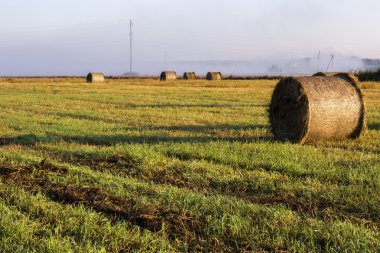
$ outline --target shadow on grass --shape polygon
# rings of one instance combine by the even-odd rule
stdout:
[[[245,136],[234,136],[230,137],[222,136],[217,136],[214,132],[231,130],[234,131],[252,131],[260,129],[267,131],[267,127],[262,125],[250,126],[235,126],[222,125],[218,126],[171,126],[140,128],[128,128],[125,130],[134,131],[148,130],[155,131],[186,131],[193,134],[198,134],[200,133],[207,134],[207,136],[170,136],[165,133],[161,134],[157,133],[141,135],[136,136],[132,135],[99,135],[95,136],[87,135],[53,135],[39,136],[32,134],[24,135],[13,137],[0,138],[0,145],[34,145],[40,143],[45,143],[58,142],[62,141],[83,144],[108,146],[125,143],[133,144],[134,143],[143,144],[166,143],[204,143],[216,141],[241,142],[260,141],[272,141],[272,138],[268,136],[259,136],[255,137]]]
[[[147,109],[151,108],[156,109],[173,109],[178,108],[182,110],[187,108],[190,109],[196,108],[205,109],[215,109],[238,108],[244,107],[255,108],[266,108],[269,106],[265,104],[259,104],[255,105],[249,104],[200,104],[202,105],[196,104],[147,104],[135,105],[124,105],[119,107],[126,109],[144,108]],[[45,112],[44,115],[55,117],[72,119],[76,120],[80,120],[99,121],[107,123],[122,123],[125,121],[122,119],[116,119],[118,118],[109,119],[105,118],[100,115],[88,115],[85,113],[76,112],[68,111],[63,111],[61,112]],[[38,111],[34,111],[35,113],[39,113]]]
[[[168,103],[166,104],[140,104],[132,105],[134,104],[122,106],[125,108],[231,108],[248,107],[253,108],[268,107],[268,105],[266,104],[172,104]]]
[[[368,124],[368,129],[371,130],[380,130],[380,123],[371,123],[373,124]]]
[[[182,125],[178,126],[145,126],[140,128],[134,127],[129,127],[125,128],[125,130],[132,131],[151,130],[149,131],[183,131],[195,133],[212,133],[218,131],[249,131],[262,130],[269,131],[268,126],[264,125],[250,125],[246,126],[230,125]]]

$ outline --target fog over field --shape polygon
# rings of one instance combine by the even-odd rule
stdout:
[[[380,33],[374,32],[378,30],[380,2],[368,0],[359,1],[351,0],[345,2],[322,0],[300,1],[277,0],[265,2],[257,0],[210,0],[206,1],[196,0],[163,1],[145,0],[113,0],[107,1],[91,0],[44,1],[0,0],[0,15],[2,19],[0,23],[0,75],[82,75],[90,71],[101,71],[109,75],[119,75],[129,71],[130,46],[129,37],[129,20],[133,21],[133,71],[143,75],[159,74],[165,68],[179,72],[194,70],[201,73],[211,70],[218,70],[230,74],[293,74],[312,73],[318,70],[325,71],[329,65],[331,54],[335,54],[333,70],[331,63],[329,70],[345,71],[364,67],[361,58],[380,59]],[[321,51],[319,67],[317,59]]]
[[[178,75],[190,70],[194,71],[200,75],[203,75],[209,71],[220,71],[225,75],[240,75],[244,76],[257,75],[289,75],[293,74],[298,75],[307,74],[311,74],[322,71],[354,71],[360,69],[367,68],[366,64],[359,57],[349,56],[335,56],[333,70],[329,57],[321,58],[318,65],[318,59],[309,57],[290,59],[283,58],[263,59],[232,61],[234,60],[218,60],[190,61],[171,61],[167,62],[166,67],[167,70],[176,70]],[[138,62],[136,65],[136,71],[141,75],[157,74],[165,68],[165,64],[161,62]]]

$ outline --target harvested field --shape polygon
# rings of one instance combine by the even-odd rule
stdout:
[[[83,79],[9,79],[0,79],[1,152],[0,157],[0,248],[10,252],[33,251],[88,252],[95,251],[120,252],[246,252],[272,252],[279,251],[302,252],[375,252],[380,250],[380,83],[372,82],[360,84],[366,100],[368,131],[358,139],[319,141],[300,145],[274,141],[270,131],[268,109],[277,80],[226,80],[219,82],[196,80],[165,82],[151,79],[107,80],[107,84],[87,85]]]

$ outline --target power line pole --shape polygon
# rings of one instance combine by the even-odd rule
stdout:
[[[318,71],[320,71],[320,53],[321,53],[319,49],[317,60],[318,58]]]
[[[165,66],[165,71],[167,71],[167,52],[165,49],[165,56],[164,54],[165,60],[165,65],[164,68]]]
[[[132,20],[130,20],[130,35],[129,33],[130,37],[130,76],[132,76],[132,65],[133,61],[132,48],[133,50],[132,45],[132,41],[133,37],[131,36],[133,36],[132,29]]]
[[[326,72],[328,72],[331,64],[332,66],[332,71],[330,72],[333,72],[334,67],[333,63],[334,65],[333,61],[335,56],[334,54],[331,54],[331,58],[327,67]]]

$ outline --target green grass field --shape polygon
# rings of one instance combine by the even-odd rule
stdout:
[[[173,252],[245,252],[287,251],[295,252],[380,252],[380,83],[363,83],[362,87],[366,97],[368,132],[359,140],[330,141],[301,145],[273,142],[269,130],[267,110],[276,81],[223,81],[219,82],[193,81],[161,82],[154,80],[114,80],[104,84],[87,84],[78,79],[0,79],[0,145],[0,248],[2,252],[122,252],[134,251]]]

